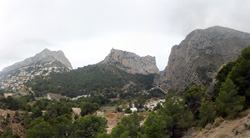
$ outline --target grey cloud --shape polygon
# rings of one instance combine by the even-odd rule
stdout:
[[[165,0],[79,0],[44,0],[40,1],[28,0],[9,0],[7,1],[0,1],[0,50],[5,52],[0,55],[0,69],[8,63],[18,61],[33,55],[46,47],[53,48],[60,48],[60,44],[93,39],[104,36],[114,35],[115,34],[119,35],[124,33],[131,33],[131,35],[135,32],[139,34],[143,33],[152,34],[163,35],[170,38],[183,38],[190,32],[195,29],[208,27],[218,25],[232,28],[246,32],[250,32],[250,13],[250,0],[242,0],[238,1],[234,0]],[[166,46],[171,50],[172,44],[166,42]],[[158,46],[152,46],[152,48],[161,48],[165,43]],[[89,47],[83,46],[84,51],[88,51]],[[167,66],[167,58],[165,64],[159,66]],[[141,51],[131,51],[136,53]]]

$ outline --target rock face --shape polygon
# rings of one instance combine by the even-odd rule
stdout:
[[[128,52],[114,49],[112,49],[110,53],[101,63],[102,64],[106,64],[115,66],[120,69],[127,72],[127,73],[134,74],[146,74],[144,75],[151,74],[158,74],[159,72],[158,67],[157,69],[155,57],[149,56],[141,57],[133,53]]]
[[[165,89],[179,92],[184,91],[186,87],[193,85],[203,86],[212,82],[220,68],[226,63],[236,59],[239,54],[241,53],[242,49],[250,45],[250,34],[223,27],[216,26],[203,30],[199,29],[192,32],[178,45],[177,45],[172,48],[167,67],[165,69],[162,73],[162,83]]]
[[[65,65],[68,69],[72,70],[72,68],[71,64],[68,59],[67,59],[62,51],[51,51],[47,49],[44,49],[43,51],[37,54],[33,57],[28,58],[23,61],[16,63],[15,64],[10,66],[3,69],[3,72],[7,72],[10,71],[15,70],[24,66],[26,66],[32,63],[39,62],[37,61],[47,62],[55,60],[60,62]]]

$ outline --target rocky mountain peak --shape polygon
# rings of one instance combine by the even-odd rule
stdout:
[[[152,74],[159,73],[159,71],[156,65],[156,62],[155,57],[149,56],[141,57],[137,55],[134,53],[124,51],[115,49],[112,48],[109,54],[101,63],[102,64],[104,64],[113,65],[122,70],[132,74]]]
[[[0,77],[0,89],[10,90],[14,92],[17,92],[22,94],[26,94],[33,91],[24,84],[31,80],[37,77],[46,77],[50,75],[52,73],[57,73],[71,71],[72,67],[70,63],[62,51],[51,51],[48,49],[44,49],[43,51],[37,54],[33,57],[28,58],[23,61],[16,63],[15,64],[8,67],[4,68],[3,72],[1,72]]]
[[[193,85],[203,86],[210,83],[215,78],[216,74],[221,67],[223,65],[230,61],[235,60],[240,53],[241,53],[242,49],[250,45],[250,34],[242,32],[228,28],[217,26],[204,29],[198,29],[193,31],[189,34],[186,37],[180,44],[172,47],[167,67],[165,69],[162,74],[163,76],[163,84],[165,85],[165,89],[176,91],[184,91],[185,88]]]
[[[63,52],[59,50],[60,51],[50,51],[50,50],[46,48],[47,49],[45,49],[39,53],[37,54],[33,57],[28,58],[23,61],[16,63],[3,69],[3,72],[8,72],[14,70],[15,70],[24,66],[26,66],[28,65],[39,61],[44,62],[55,61],[53,60],[61,62],[66,67],[71,70],[72,70],[72,66],[68,59],[65,56]]]

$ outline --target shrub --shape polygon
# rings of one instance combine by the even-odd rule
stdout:
[[[216,118],[213,124],[213,127],[218,127],[223,121],[224,123],[224,119],[221,117],[217,118]]]

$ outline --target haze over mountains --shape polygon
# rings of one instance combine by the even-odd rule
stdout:
[[[235,59],[240,53],[242,49],[250,45],[250,34],[219,26],[215,26],[204,30],[198,29],[191,32],[180,44],[173,47],[169,58],[167,67],[160,73],[156,65],[155,57],[150,56],[140,57],[134,53],[113,49],[110,52],[103,61],[97,64],[116,66],[115,67],[130,74],[141,74],[146,75],[155,74],[159,74],[161,75],[155,78],[155,84],[160,84],[164,90],[179,92],[184,90],[192,85],[204,86],[211,83],[219,69],[226,63]],[[40,62],[42,63],[56,61],[60,63],[69,70],[73,70],[71,64],[62,51],[51,51],[46,49],[33,57],[26,59],[11,66],[4,68],[2,73],[6,73],[12,71],[17,70],[25,66]]]

